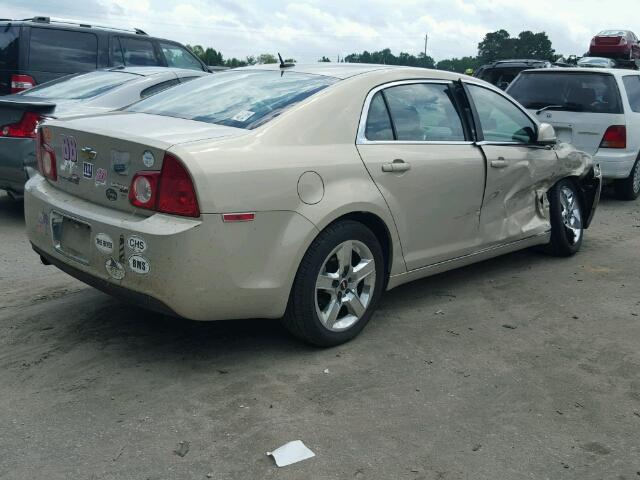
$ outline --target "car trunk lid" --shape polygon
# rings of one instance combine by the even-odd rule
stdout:
[[[595,40],[595,44],[599,46],[604,46],[619,45],[623,37],[621,36],[598,36]]]
[[[148,210],[137,209],[130,204],[128,197],[130,185],[136,173],[143,171],[161,171],[165,151],[175,144],[207,139],[222,138],[242,134],[245,130],[200,122],[153,115],[124,113],[86,117],[64,121],[56,120],[43,124],[42,137],[54,151],[56,158],[58,180],[54,184],[59,189],[94,203],[129,212],[138,212],[149,216]]]

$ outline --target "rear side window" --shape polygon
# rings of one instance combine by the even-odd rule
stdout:
[[[112,90],[117,87],[126,83],[141,78],[136,75],[123,72],[103,71],[95,71],[88,73],[69,76],[39,85],[26,91],[20,95],[50,99],[85,99],[92,98]]]
[[[8,25],[6,26],[0,26],[0,69],[16,69],[18,66],[18,46],[20,30],[19,27],[13,27]]]
[[[619,90],[615,79],[612,75],[596,73],[575,73],[556,71],[552,72],[533,73],[522,73],[508,89],[508,93],[528,109],[539,109],[547,107],[552,110],[576,112],[619,114],[623,113]]]
[[[97,68],[97,38],[94,34],[90,33],[53,29],[36,28],[32,27],[30,36],[29,57],[29,69],[40,71],[63,73],[67,72],[71,73],[94,70]]]
[[[383,97],[382,92],[377,92],[374,96],[371,102],[368,114],[365,132],[365,136],[368,140],[377,141],[390,141],[394,140],[394,135],[390,117]]]
[[[464,141],[465,137],[461,119],[454,106],[451,92],[447,84],[439,84],[419,83],[392,87],[385,89],[384,94],[387,101],[396,133],[396,139],[400,141]]]
[[[237,70],[205,76],[190,82],[176,86],[132,105],[128,110],[137,112],[168,116],[246,129],[252,129],[264,124],[300,102],[338,81],[332,77],[299,73],[291,71],[261,70],[250,71]]]
[[[119,40],[125,66],[157,66],[161,65],[157,57],[153,43],[150,40],[126,37],[120,37]]]
[[[189,69],[203,71],[202,65],[197,61],[195,57],[184,48],[175,44],[160,42],[160,46],[166,59],[168,67],[171,67]]]
[[[635,112],[640,112],[640,76],[636,75],[624,76],[623,80],[627,94],[628,100],[632,110]]]

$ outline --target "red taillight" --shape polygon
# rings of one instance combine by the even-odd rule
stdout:
[[[26,90],[36,85],[35,81],[32,77],[28,75],[18,74],[13,74],[11,77],[11,93],[17,93]]]
[[[36,137],[36,131],[38,123],[44,118],[40,115],[33,112],[25,112],[18,122],[0,127],[0,137],[34,138]]]
[[[192,180],[189,174],[178,158],[169,154],[165,154],[161,172],[140,172],[135,175],[130,189],[129,198],[131,203],[135,206],[160,212],[183,216],[198,217],[200,213],[197,198]]]
[[[51,146],[50,146],[45,142],[40,129],[37,132],[36,154],[38,169],[43,176],[53,181],[57,181],[57,165],[55,153]]]
[[[627,142],[626,126],[615,125],[617,126],[610,126],[606,131],[604,135],[601,143],[599,148],[625,149]]]

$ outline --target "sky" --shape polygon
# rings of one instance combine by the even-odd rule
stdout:
[[[631,29],[640,35],[640,17],[628,15],[638,9],[638,0],[617,0],[614,8],[606,7],[602,0],[400,0],[390,1],[326,0],[322,1],[252,0],[60,0],[44,2],[40,0],[0,1],[0,17],[27,18],[39,15],[123,28],[139,27],[151,35],[175,40],[185,44],[208,46],[222,52],[225,58],[281,52],[284,58],[293,58],[300,62],[314,62],[324,55],[335,61],[337,57],[365,50],[373,51],[389,47],[395,54],[403,51],[414,54],[424,51],[425,35],[428,35],[427,53],[437,60],[476,54],[478,44],[487,32],[504,28],[515,37],[522,30],[544,31],[549,35],[558,54],[584,54],[594,33],[606,29]]]

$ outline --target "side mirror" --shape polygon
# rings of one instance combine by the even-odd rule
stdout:
[[[557,138],[555,130],[553,126],[546,123],[542,123],[539,128],[536,143],[540,145],[555,145],[557,142]]]

